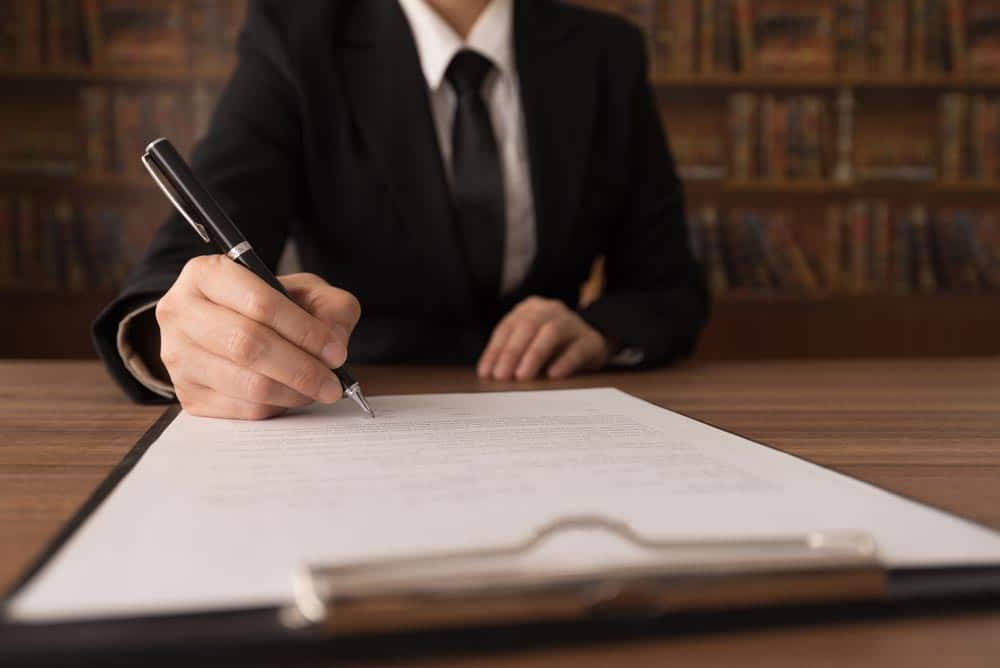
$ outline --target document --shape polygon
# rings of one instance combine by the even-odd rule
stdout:
[[[16,620],[29,622],[162,614],[290,604],[290,575],[305,565],[517,544],[548,523],[565,516],[598,515],[625,522],[653,539],[728,539],[796,536],[815,531],[863,531],[874,536],[884,563],[893,568],[1000,564],[1000,534],[608,388],[591,390],[373,397],[377,420],[370,420],[346,402],[331,407],[317,406],[271,421],[256,423],[197,418],[182,412],[76,534],[15,599],[9,612]],[[629,558],[620,542],[596,533],[557,543],[535,558],[554,564],[603,564]]]

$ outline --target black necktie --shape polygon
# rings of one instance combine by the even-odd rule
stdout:
[[[463,50],[456,54],[445,75],[455,91],[457,101],[452,135],[453,159],[453,196],[459,220],[459,228],[477,291],[483,300],[492,300],[499,296],[505,238],[505,197],[498,147],[490,115],[481,93],[484,80],[494,67],[488,59],[471,51]]]

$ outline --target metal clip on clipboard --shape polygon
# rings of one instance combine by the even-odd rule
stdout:
[[[307,567],[293,578],[294,605],[283,612],[284,623],[291,627],[319,627],[336,636],[424,630],[439,630],[507,623],[568,621],[603,615],[655,615],[663,613],[870,600],[886,597],[888,581],[872,537],[859,532],[817,532],[800,536],[745,540],[655,540],[642,536],[626,523],[598,516],[580,516],[561,519],[543,527],[522,543],[497,548]],[[552,537],[572,531],[607,531],[641,550],[658,556],[653,560],[613,567],[519,568],[517,562],[543,547]]]

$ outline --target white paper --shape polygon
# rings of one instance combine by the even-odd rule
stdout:
[[[302,565],[517,543],[550,521],[568,515],[596,514],[624,521],[641,533],[656,539],[744,538],[798,535],[813,531],[866,530],[876,539],[883,559],[890,567],[1000,564],[1000,534],[609,389],[598,390],[373,397],[377,420],[368,420],[348,401],[261,423],[212,420],[181,414],[61,551],[16,599],[9,613],[23,621],[203,611],[289,603],[290,574]],[[603,564],[624,558],[620,543],[584,534],[544,552],[539,559]]]

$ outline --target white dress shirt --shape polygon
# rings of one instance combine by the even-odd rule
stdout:
[[[527,276],[537,251],[536,226],[526,132],[513,41],[513,0],[491,0],[464,41],[424,0],[398,0],[413,33],[430,100],[431,110],[448,179],[452,180],[452,130],[456,105],[455,93],[444,76],[454,56],[463,49],[473,50],[491,61],[496,68],[484,81],[482,92],[491,117],[499,151],[504,188],[506,222],[500,293],[505,296],[517,289]],[[128,330],[136,317],[155,307],[155,301],[133,311],[120,324],[117,337],[118,351],[130,373],[150,391],[167,398],[173,398],[172,387],[152,375],[129,341]]]
[[[425,0],[398,0],[413,33],[426,83],[442,156],[450,179],[452,175],[452,131],[457,98],[445,76],[452,59],[460,50],[472,50],[488,59],[496,69],[484,80],[482,93],[491,117],[499,151],[504,188],[506,221],[500,294],[506,295],[517,289],[526,277],[536,255],[537,243],[533,194],[531,184],[527,140],[513,40],[513,0],[491,0],[464,41]]]

